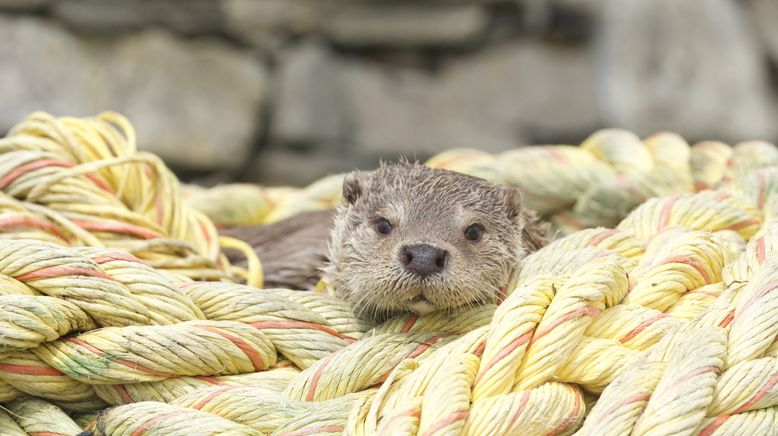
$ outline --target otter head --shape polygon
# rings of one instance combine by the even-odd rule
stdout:
[[[434,311],[492,302],[510,285],[515,270],[526,251],[524,246],[541,241],[536,232],[528,232],[527,217],[522,209],[520,193],[514,188],[496,185],[479,178],[440,169],[434,169],[415,164],[384,164],[372,173],[354,172],[347,175],[343,184],[343,199],[337,213],[330,243],[330,263],[325,270],[336,292],[352,304],[358,314],[365,318],[379,320],[397,313],[408,312],[423,315]]]

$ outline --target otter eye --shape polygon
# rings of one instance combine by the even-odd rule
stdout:
[[[384,235],[388,235],[392,230],[392,226],[390,222],[386,219],[382,218],[376,222],[375,226],[375,230],[380,234]]]
[[[465,229],[464,234],[466,238],[471,241],[476,242],[480,240],[482,236],[483,229],[481,225],[476,224],[472,224]]]

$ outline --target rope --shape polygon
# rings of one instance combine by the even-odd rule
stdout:
[[[199,390],[175,400],[174,405],[191,408],[214,414],[232,421],[249,426],[263,433],[270,433],[292,421],[297,416],[307,412],[316,414],[325,419],[330,419],[334,416],[340,416],[343,425],[354,405],[366,394],[348,395],[332,400],[318,403],[291,401],[279,393],[256,387],[226,386]]]
[[[16,280],[37,292],[70,301],[78,306],[91,316],[100,325],[119,325],[150,324],[150,315],[148,309],[137,300],[125,286],[108,275],[93,261],[75,250],[32,240],[10,240],[0,246],[0,274]]]
[[[96,419],[97,415],[97,411],[88,412],[73,414],[71,416],[74,422],[82,428],[86,428]]]
[[[261,224],[268,213],[274,206],[274,202],[271,198],[267,188],[246,184],[231,184],[216,186],[207,190],[195,185],[183,185],[181,195],[191,207],[202,212],[210,218],[217,227],[226,227],[247,226]]]
[[[0,380],[0,402],[5,403],[12,401],[22,396],[23,393],[4,381]]]
[[[216,228],[206,216],[182,203],[177,179],[156,156],[137,151],[135,133],[130,123],[120,115],[108,112],[93,118],[56,118],[41,112],[36,112],[14,127],[5,138],[0,139],[0,191],[24,204],[0,222],[0,228],[11,230],[32,230],[36,238],[67,245],[105,246],[131,251],[156,269],[168,269],[198,279],[229,278],[226,258],[221,255]],[[14,203],[5,199],[0,205]]]
[[[165,379],[155,382],[147,382],[107,385],[93,385],[95,393],[108,404],[119,405],[145,401],[153,401],[172,402],[189,394],[206,390],[215,387],[219,389],[229,387],[259,387],[264,392],[269,391],[282,392],[300,371],[290,367],[251,373],[227,376],[205,376],[193,377],[183,376]]]
[[[593,134],[578,146],[565,145],[525,147],[493,155],[480,150],[458,149],[446,151],[430,158],[426,164],[432,167],[448,169],[519,187],[524,194],[525,206],[537,211],[566,234],[586,227],[615,226],[633,209],[650,198],[690,194],[697,191],[722,187],[732,180],[757,168],[769,167],[776,162],[774,146],[763,142],[747,142],[731,147],[719,142],[701,142],[691,146],[678,135],[665,132],[654,134],[642,140],[630,132],[617,129],[606,129]],[[340,198],[340,185],[343,175],[334,175],[315,182],[303,189],[253,187],[242,184],[222,185],[211,189],[191,188],[188,204],[205,213],[220,225],[231,227],[271,223],[304,211],[332,208]]]
[[[84,311],[74,304],[62,299],[43,296],[15,295],[2,295],[0,299],[0,311],[4,316],[0,321],[0,353],[4,354],[15,351],[33,348],[42,343],[52,341],[71,332],[92,330],[96,328],[94,322]]]
[[[83,247],[75,249],[77,252],[89,258],[114,280],[124,285],[136,300],[145,306],[148,310],[151,323],[164,325],[193,320],[204,319],[202,312],[178,287],[170,278],[158,272],[136,257],[120,251],[101,248]]]
[[[288,398],[303,401],[320,401],[334,398],[350,393],[357,392],[385,380],[391,370],[404,359],[421,356],[445,342],[445,336],[437,333],[395,335],[385,334],[375,335],[358,342],[338,352],[329,355],[304,371],[291,382],[285,393]],[[359,368],[354,368],[353,362],[362,362]]]
[[[241,186],[239,191],[184,188],[157,157],[137,151],[131,125],[114,113],[88,119],[58,118],[34,113],[0,141],[0,399],[0,434],[76,434],[86,427],[94,434],[368,434],[665,434],[768,434],[778,427],[778,225],[778,148],[760,141],[730,146],[712,142],[689,145],[679,136],[665,132],[642,139],[620,129],[595,132],[580,146],[528,147],[497,154],[455,149],[432,158],[427,164],[475,174],[523,188],[527,203],[570,232],[529,256],[518,271],[517,284],[499,305],[484,305],[421,317],[405,314],[372,327],[355,318],[348,305],[327,293],[254,288],[261,284],[261,266],[245,244],[218,236],[215,224],[192,204],[226,225],[272,222],[306,210],[330,208],[339,200],[341,175],[330,176],[300,190]],[[245,250],[249,269],[232,268],[220,251],[226,246]],[[218,199],[242,203],[223,210]]]
[[[270,290],[259,290],[239,285],[203,283],[194,283],[183,288],[209,320],[217,320],[234,321],[247,324],[263,332],[279,352],[300,368],[306,367],[357,340],[340,333],[330,325],[325,317],[307,308]]]
[[[17,390],[24,393],[49,400],[61,401],[76,405],[83,403],[87,403],[100,400],[91,386],[80,382],[53,368],[30,351],[26,351],[13,354],[0,361],[0,379]]]
[[[263,333],[243,323],[223,321],[189,321],[170,326],[156,326],[113,328],[104,328],[59,341],[46,343],[33,350],[34,354],[49,365],[76,380],[89,384],[111,384],[152,381],[179,376],[233,375],[265,370],[274,364],[276,359],[275,349]]]
[[[277,192],[280,196],[275,207],[269,211],[261,223],[272,223],[295,215],[307,211],[329,209],[335,207],[340,200],[342,191],[342,182],[345,175],[333,175],[314,182],[301,191],[292,190]]]
[[[222,248],[233,249],[239,250],[247,259],[248,265],[248,271],[244,272],[241,272],[240,276],[244,279],[249,286],[256,287],[262,287],[263,281],[264,281],[261,262],[251,246],[244,242],[237,239],[225,236],[220,236],[219,241]],[[233,267],[234,272],[238,267]]]
[[[94,426],[90,426],[94,435],[116,436],[149,435],[191,434],[194,428],[198,434],[216,435],[221,434],[254,436],[260,433],[248,427],[241,425],[215,415],[194,409],[184,408],[162,403],[152,402],[141,402],[117,407],[98,414]]]
[[[81,432],[81,428],[61,409],[56,406],[41,400],[33,398],[23,398],[10,403],[6,406],[9,413],[22,430],[21,434],[40,435],[74,435]],[[2,434],[13,434],[14,428],[10,427],[11,432]]]
[[[9,413],[4,410],[0,410],[0,431],[3,435],[14,436],[28,436],[28,433],[17,424]]]
[[[632,279],[636,282],[624,300],[624,304],[637,304],[664,312],[677,301],[686,292],[720,281],[722,268],[734,259],[738,253],[728,247],[726,242],[709,233],[695,231],[684,234],[664,244],[654,253],[646,253],[646,262],[641,261],[633,272]]]

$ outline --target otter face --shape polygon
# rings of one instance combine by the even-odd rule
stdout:
[[[330,263],[326,269],[335,291],[352,304],[360,316],[377,320],[402,312],[412,312],[421,316],[434,311],[492,302],[510,285],[515,270],[525,253],[522,235],[526,219],[521,209],[519,192],[515,189],[492,184],[482,179],[448,171],[428,168],[417,164],[400,163],[383,166],[371,173],[353,172],[346,177],[343,187],[343,203],[338,209],[330,245]]]

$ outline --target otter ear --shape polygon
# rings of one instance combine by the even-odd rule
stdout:
[[[361,180],[361,175],[357,170],[346,175],[343,182],[342,193],[343,199],[349,204],[353,205],[357,199],[362,193]]]
[[[537,251],[548,243],[549,227],[547,223],[541,223],[535,212],[530,210],[523,210],[521,213],[521,218],[523,222],[522,233],[522,240],[525,248],[531,252]]]
[[[525,248],[531,252],[536,251],[546,245],[548,241],[548,224],[541,223],[537,215],[534,211],[523,208],[522,195],[519,189],[514,187],[507,187],[507,200],[508,214],[509,218],[522,227],[522,241]]]
[[[505,187],[506,195],[507,199],[506,199],[508,218],[512,220],[517,220],[522,213],[522,196],[521,192],[518,188],[514,187]]]

